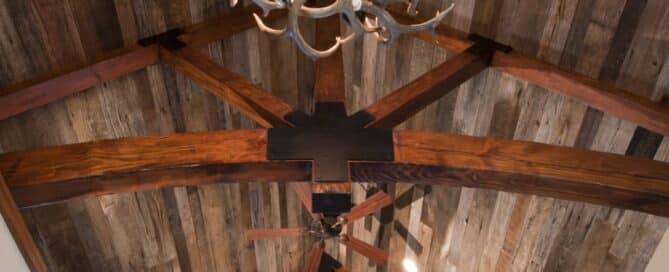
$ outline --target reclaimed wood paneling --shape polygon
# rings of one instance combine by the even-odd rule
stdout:
[[[370,244],[389,249],[388,263],[380,266],[358,254],[327,243],[324,251],[338,258],[350,271],[400,271],[404,259],[411,259],[421,271],[642,271],[667,227],[668,219],[638,212],[522,194],[443,186],[399,184],[385,185],[353,184],[353,201],[358,204],[381,188],[395,198],[394,206],[347,226],[348,234]],[[303,237],[247,242],[242,235],[247,228],[295,228],[305,226],[309,217],[302,206],[301,199],[288,185],[244,183],[240,184],[214,184],[75,199],[57,204],[21,210],[29,229],[50,271],[298,271],[308,258],[312,241]],[[522,54],[536,56],[563,69],[610,82],[614,86],[661,102],[669,93],[669,2],[661,0],[559,0],[519,1],[455,0],[456,10],[444,22],[460,30],[479,33],[509,44]],[[10,152],[32,148],[127,137],[257,127],[256,123],[167,65],[159,64],[109,81],[46,106],[37,108],[0,121],[0,150]],[[176,27],[192,25],[230,11],[226,0],[133,1],[56,0],[0,1],[0,88],[90,60],[111,50],[133,45],[136,40]],[[539,142],[669,161],[669,140],[564,96],[490,69],[468,81],[400,126],[404,129],[426,130]],[[202,51],[216,62],[306,112],[311,112],[314,98],[314,63],[297,51],[290,40],[271,39],[255,30],[250,30],[202,47]],[[342,48],[348,112],[354,113],[444,62],[454,55],[422,40],[402,36],[394,45],[381,44],[369,35]],[[423,0],[418,7],[420,13],[428,16],[452,1]],[[305,21],[304,35],[314,41],[314,24]],[[227,29],[210,29],[209,33],[228,35]],[[462,50],[466,45],[442,41]],[[202,37],[192,36],[184,38],[200,42]]]

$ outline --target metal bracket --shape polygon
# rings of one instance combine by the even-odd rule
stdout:
[[[166,32],[161,33],[138,40],[138,44],[145,47],[152,45],[157,43],[163,47],[172,50],[177,50],[181,48],[188,46],[177,38],[182,34],[183,30],[179,28],[175,28],[166,31]]]
[[[272,128],[268,130],[267,160],[308,160],[313,161],[313,182],[350,182],[349,171],[349,161],[394,161],[392,130],[363,128],[365,122],[361,122],[359,117],[353,118],[347,117],[343,103],[334,102],[332,103],[317,103],[314,116],[299,115],[299,120],[291,120],[297,124],[297,128]],[[338,214],[350,211],[350,193],[314,193],[312,199],[312,211],[316,213]]]
[[[473,54],[482,56],[485,60],[487,64],[490,64],[495,51],[499,51],[501,52],[508,53],[512,51],[512,47],[498,42],[489,38],[484,37],[477,34],[470,34],[467,38],[475,43],[465,51]]]

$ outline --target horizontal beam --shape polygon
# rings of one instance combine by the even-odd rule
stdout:
[[[254,182],[289,182],[308,185],[311,180],[311,162],[268,162],[261,163],[214,164],[193,166],[185,166],[172,168],[149,170],[119,174],[99,176],[24,186],[13,185],[10,189],[18,207],[23,208],[49,204],[78,197],[89,197],[110,194],[135,192],[185,186],[196,186],[219,183]]]
[[[481,48],[473,47],[471,51],[467,50],[455,56],[406,85],[377,101],[365,109],[355,114],[360,115],[371,116],[374,120],[365,126],[372,128],[392,128],[398,125],[429,105],[450,92],[471,78],[487,68],[490,57],[492,53],[492,49],[485,49],[481,44]]]
[[[395,164],[381,165],[354,163],[350,171],[354,182],[369,181],[381,182],[388,181],[396,181],[418,183],[447,184],[533,194],[637,210],[669,217],[669,164],[647,159],[536,143],[487,138],[419,132],[397,131],[395,135]]]
[[[647,98],[616,87],[612,84],[594,79],[569,71],[562,69],[557,66],[517,52],[506,53],[497,51],[494,55],[491,66],[516,78],[530,82],[538,86],[561,94],[577,100],[587,105],[622,119],[633,122],[645,128],[669,137],[669,108]],[[417,38],[427,41],[453,52],[462,52],[475,43],[470,39],[468,34],[441,24],[436,30],[436,38],[431,33],[423,32],[414,34]],[[419,20],[393,8],[393,15],[400,21],[407,23],[415,23]]]
[[[157,46],[142,47],[136,46],[115,50],[84,64],[71,67],[46,74],[26,82],[4,88],[0,92],[0,120],[8,118],[29,110],[57,101],[65,97],[90,88],[105,82],[144,68],[158,62],[158,50]]]
[[[0,156],[0,169],[10,187],[35,185],[98,176],[204,164],[219,164],[261,162],[266,162],[267,134],[265,130],[235,130],[212,132],[177,134],[108,140],[86,143],[59,146],[2,154]]]
[[[224,68],[204,54],[193,48],[186,47],[173,51],[161,47],[160,52],[161,60],[171,65],[178,71],[188,76],[203,88],[239,110],[264,127],[293,127],[292,123],[285,119],[289,114],[294,112],[295,108],[241,76]]]

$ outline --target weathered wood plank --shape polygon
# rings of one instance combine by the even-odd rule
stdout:
[[[40,106],[45,105],[65,97],[127,74],[144,68],[157,62],[158,58],[157,46],[142,47],[133,46],[108,53],[104,56],[85,64],[51,73],[26,82],[4,88],[0,93],[0,120],[5,119]]]
[[[192,79],[199,83],[202,87],[233,106],[264,127],[292,127],[291,123],[285,119],[287,115],[295,110],[294,107],[284,102],[280,99],[261,89],[241,76],[224,68],[211,60],[210,58],[194,49],[186,47],[175,51],[171,51],[164,49],[160,49],[160,55],[162,60],[170,64],[177,70],[187,75]]]
[[[454,57],[401,88],[388,95],[356,114],[365,115],[370,115],[375,119],[367,125],[367,127],[386,128],[391,128],[398,125],[439,98],[443,96],[486,68],[487,67],[485,56],[468,52],[464,52]]]

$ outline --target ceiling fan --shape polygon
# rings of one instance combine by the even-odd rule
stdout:
[[[255,240],[308,235],[315,239],[302,271],[306,272],[319,271],[319,267],[328,271],[343,271],[338,267],[322,267],[329,265],[321,262],[327,253],[323,253],[324,240],[334,240],[361,254],[377,264],[386,264],[389,255],[387,251],[373,246],[363,241],[349,235],[344,232],[345,227],[362,218],[394,203],[392,199],[386,192],[379,191],[361,203],[351,208],[350,213],[340,214],[316,214],[310,212],[312,220],[309,226],[304,228],[264,229],[247,229],[245,235],[248,240]],[[303,202],[308,212],[310,209],[308,202]],[[299,187],[295,190],[300,190]]]

